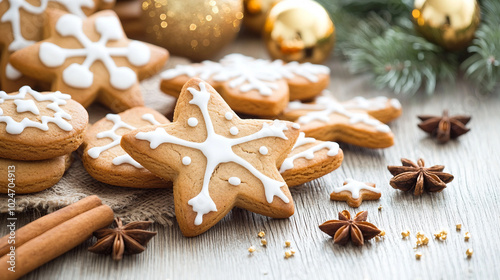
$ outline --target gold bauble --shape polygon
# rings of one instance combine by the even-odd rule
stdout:
[[[244,6],[244,12],[243,25],[251,31],[257,34],[261,34],[262,33],[267,16],[274,5],[283,0],[244,0],[243,4]]]
[[[321,5],[316,2],[307,0],[287,0],[278,3],[272,8],[267,18],[264,28],[264,40],[268,51],[273,59],[281,59],[285,61],[292,61],[320,63],[327,59],[334,45],[335,39],[335,27],[327,12]]]
[[[233,41],[240,29],[241,21],[243,17],[243,8],[242,1],[230,0],[144,0],[141,5],[142,11],[142,17],[146,18],[145,23],[145,36],[148,41],[160,46],[165,47],[172,54],[186,57],[196,61],[199,61],[211,58],[226,45]]]
[[[450,51],[458,51],[468,47],[473,39],[480,22],[480,9],[477,0],[415,0],[412,15],[413,22],[416,30],[422,34],[426,39],[437,44]]]

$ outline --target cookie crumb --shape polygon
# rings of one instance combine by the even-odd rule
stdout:
[[[404,239],[410,236],[410,231],[408,230],[401,232],[402,238]]]
[[[456,224],[456,230],[459,231],[461,230],[462,226],[462,224]]]
[[[254,246],[250,246],[248,249],[248,252],[251,253],[255,252],[256,250]]]
[[[261,244],[262,246],[266,246],[267,244],[267,240],[265,239],[261,239]]]
[[[469,249],[471,248],[467,249],[466,254],[468,258],[471,258],[473,254],[473,249]]]
[[[285,242],[285,247],[290,247],[291,245],[291,241],[287,240]]]
[[[263,238],[265,236],[265,232],[264,231],[260,231],[258,234],[258,237]]]
[[[416,259],[419,260],[421,259],[422,255],[420,252],[417,252],[415,255]]]
[[[466,232],[464,238],[465,241],[469,241],[470,237],[471,237],[469,232]]]
[[[386,233],[384,230],[382,230],[379,235],[380,237],[384,237]]]
[[[379,211],[381,211],[383,207],[382,206],[381,204],[378,208]]]
[[[442,230],[442,231],[435,233],[434,232],[434,237],[439,240],[444,241],[448,238],[447,237],[448,232],[446,230]]]

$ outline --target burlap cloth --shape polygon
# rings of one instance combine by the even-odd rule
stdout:
[[[53,187],[38,193],[16,196],[16,212],[35,210],[51,212],[75,202],[87,196],[95,194],[101,198],[103,202],[111,207],[117,215],[126,221],[145,220],[151,220],[163,225],[171,225],[174,217],[174,210],[172,189],[141,189],[117,187],[99,182],[91,177],[85,170],[77,154],[74,153],[75,160],[62,179]],[[150,107],[166,115],[171,119],[171,114],[175,105],[175,99],[160,92],[159,87],[159,75],[141,82],[146,107]],[[112,111],[104,107],[95,104],[88,108],[91,124],[97,121]],[[170,68],[179,63],[189,63],[184,58],[172,57],[164,68]],[[7,213],[7,195],[0,195],[0,213]]]

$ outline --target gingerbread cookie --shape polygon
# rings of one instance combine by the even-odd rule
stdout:
[[[320,140],[340,141],[368,148],[385,148],[393,145],[394,141],[394,137],[389,127],[369,114],[373,114],[386,121],[394,119],[401,114],[401,106],[398,100],[382,98],[367,100],[362,98],[358,98],[342,103],[327,95],[322,95],[311,103],[303,103],[299,101],[294,101],[289,103],[288,107],[280,117],[287,120],[296,121],[301,127],[301,131],[305,132],[306,136],[313,137]]]
[[[51,10],[48,14],[48,20],[49,38],[12,54],[10,62],[23,73],[40,81],[52,83],[52,89],[70,93],[73,99],[79,102],[86,107],[96,100],[116,112],[143,105],[143,100],[138,81],[155,74],[163,65],[168,57],[168,53],[165,49],[141,42],[127,39],[121,27],[119,20],[114,12],[109,10],[99,12],[85,19],[59,11]]]
[[[120,143],[122,135],[134,129],[150,125],[158,125],[170,122],[163,115],[152,109],[144,107],[136,107],[118,114],[109,114],[104,118],[92,125],[88,130],[84,138],[84,142],[80,148],[82,161],[87,172],[93,177],[99,181],[109,184],[119,186],[140,188],[163,187],[172,185],[154,175],[133,159],[121,148]]]
[[[359,207],[363,200],[377,200],[381,197],[381,193],[379,189],[376,189],[375,184],[371,183],[366,183],[355,180],[351,178],[347,178],[342,187],[334,187],[334,189],[330,196],[330,200],[342,201],[346,201],[349,206],[355,208]]]
[[[138,129],[122,136],[121,146],[137,161],[153,173],[166,179],[173,179],[175,208],[177,220],[184,235],[195,236],[204,232],[221,220],[235,206],[274,218],[286,218],[294,214],[294,205],[287,186],[276,167],[281,165],[292,148],[299,134],[298,129],[294,128],[292,123],[284,121],[254,120],[241,120],[230,108],[212,86],[201,80],[196,78],[188,81],[183,88],[176,105],[173,123]],[[265,148],[267,153],[259,153]]]
[[[43,29],[44,13],[47,8],[59,9],[83,17],[91,14],[99,8],[111,8],[115,2],[111,0],[10,0],[0,1],[0,88],[8,92],[16,90],[25,85],[34,85],[34,81],[30,78],[26,77],[9,63],[10,54],[43,39]]]
[[[334,142],[324,141],[319,141],[313,138],[305,137],[305,133],[301,132],[291,152],[282,164],[279,171],[289,187],[300,185],[323,176],[337,169],[341,165],[343,158],[343,153],[338,144]],[[258,151],[262,154],[268,153],[266,148]]]
[[[182,87],[186,81],[193,77],[198,77],[210,83],[222,96],[232,109],[240,113],[264,117],[277,115],[285,109],[289,100],[307,100],[315,97],[328,86],[330,69],[326,66],[307,63],[300,64],[296,62],[284,63],[279,60],[271,61],[249,57],[239,54],[231,54],[226,56],[219,62],[205,61],[199,64],[185,65],[179,65],[175,68],[162,72],[161,90],[168,94],[177,97]]]
[[[65,172],[70,166],[73,160],[72,155],[70,154],[65,155],[49,159],[37,161],[22,161],[0,158],[0,193],[7,193],[24,194],[38,192],[53,186],[61,179]],[[14,175],[9,178],[9,173]]]
[[[71,99],[69,95],[58,92],[48,92],[40,93],[26,86],[15,93],[8,94],[0,91],[0,158],[5,158],[17,160],[42,160],[57,157],[70,153],[78,148],[82,142],[88,120],[87,111],[79,104]]]

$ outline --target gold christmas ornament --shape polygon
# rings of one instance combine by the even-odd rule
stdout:
[[[412,15],[413,22],[416,30],[420,33],[428,40],[437,44],[450,51],[459,51],[469,46],[474,37],[476,31],[480,22],[480,9],[477,0],[415,0]]]
[[[186,57],[195,61],[199,61],[211,58],[226,45],[233,41],[240,29],[240,25],[243,17],[243,8],[242,1],[229,0],[143,0],[141,4],[142,16],[145,20],[145,36],[146,40],[155,44],[166,48],[172,54]]]
[[[271,10],[264,25],[264,40],[268,51],[273,59],[281,59],[285,61],[292,61],[320,63],[326,60],[330,53],[334,45],[335,39],[335,27],[327,12],[321,5],[316,2],[307,0],[287,0],[277,3]]]
[[[244,0],[243,4],[244,6],[244,15],[243,22],[244,26],[254,33],[258,34],[262,33],[267,16],[273,6],[283,0]]]

